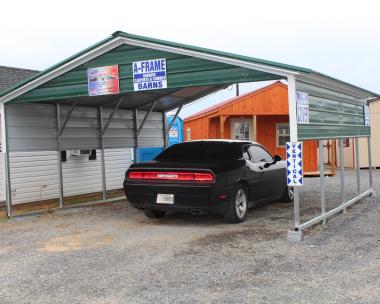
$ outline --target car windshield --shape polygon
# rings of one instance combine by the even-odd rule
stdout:
[[[242,151],[241,144],[234,142],[188,142],[174,145],[168,148],[158,155],[155,160],[163,161],[167,160],[174,161],[203,161],[226,160],[237,159],[242,157]]]

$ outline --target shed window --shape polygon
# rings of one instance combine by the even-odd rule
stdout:
[[[186,129],[187,139],[189,142],[191,139],[191,130],[192,129],[188,128]]]
[[[276,133],[277,147],[284,147],[286,146],[286,142],[290,142],[290,133],[289,124],[285,123],[287,124],[277,124],[276,129]]]

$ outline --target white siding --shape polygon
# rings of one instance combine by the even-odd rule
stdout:
[[[0,202],[3,201],[5,201],[5,183],[4,178],[5,178],[4,174],[5,175],[3,163],[3,154],[4,153],[0,152]]]
[[[39,152],[10,152],[10,169],[12,192],[12,203],[16,204],[43,200],[55,198],[59,197],[58,175],[57,152],[45,151]],[[100,151],[97,149],[97,156],[96,160],[89,160],[87,156],[75,157],[70,157],[68,152],[67,162],[62,162],[64,190],[64,195],[68,196],[88,193],[97,192],[102,190],[101,172],[101,160]],[[122,149],[109,149],[105,151],[107,190],[117,189],[122,188],[122,184],[125,172],[132,160],[132,149],[126,148]],[[3,188],[0,188],[0,196],[4,193]],[[4,171],[0,169],[1,175]]]

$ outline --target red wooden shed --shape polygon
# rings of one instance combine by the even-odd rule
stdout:
[[[287,85],[277,80],[277,82],[259,89],[217,104],[193,115],[184,120],[184,136],[185,140],[207,139],[219,138],[249,140],[255,141],[265,146],[273,154],[278,154],[285,160],[285,146],[287,141],[290,141],[289,136],[289,122]],[[317,172],[317,141],[308,141],[304,143],[304,173]]]

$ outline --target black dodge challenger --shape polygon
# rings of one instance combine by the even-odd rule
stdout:
[[[287,187],[286,178],[286,164],[277,154],[273,157],[264,147],[257,143],[248,141],[210,140],[201,140],[182,143],[171,146],[158,155],[153,161],[131,165],[126,173],[124,183],[124,190],[127,198],[132,205],[139,209],[143,209],[146,216],[152,218],[164,217],[168,210],[180,210],[190,212],[194,214],[209,213],[223,214],[226,221],[236,223],[244,221],[248,208],[262,203],[279,200],[286,202],[293,201],[293,188]]]

